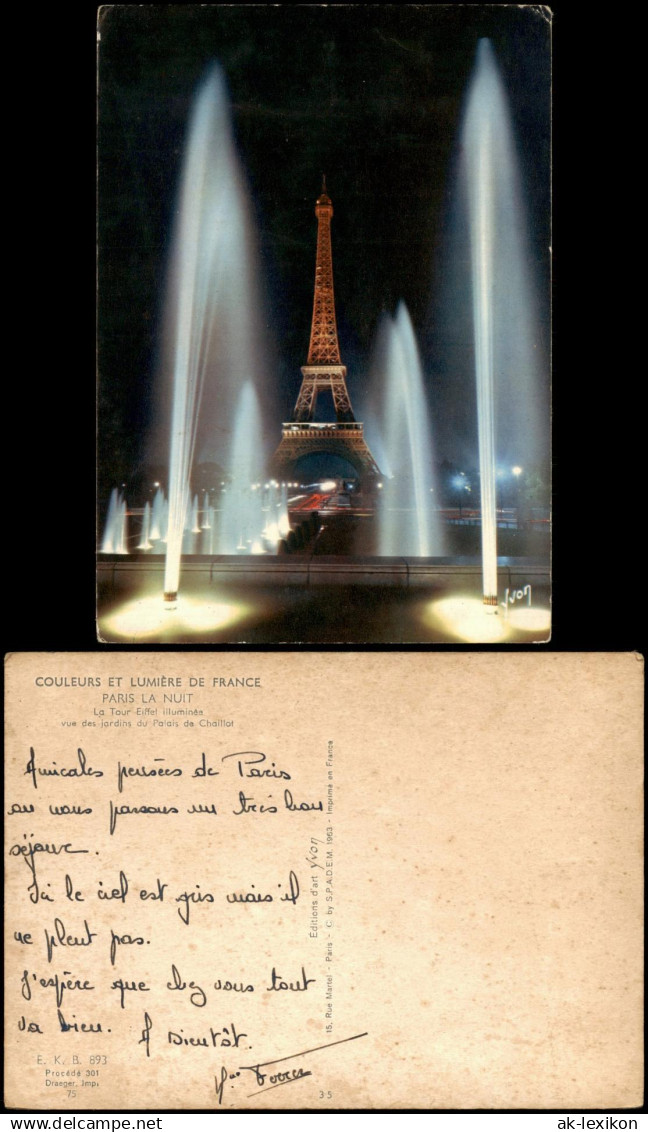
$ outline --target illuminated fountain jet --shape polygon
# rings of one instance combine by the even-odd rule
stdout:
[[[191,115],[182,175],[165,319],[166,369],[172,390],[171,407],[167,547],[164,581],[164,601],[170,609],[176,605],[187,510],[190,505],[189,485],[192,467],[206,436],[228,435],[243,385],[254,384],[261,371],[259,317],[253,232],[244,181],[234,144],[224,79],[219,67],[214,66],[198,91]],[[190,517],[191,530],[200,533],[197,506]],[[263,459],[260,443],[255,458]]]
[[[384,483],[379,519],[379,553],[386,556],[401,554],[424,557],[443,554],[443,532],[439,518],[429,419],[420,358],[411,321],[405,303],[400,303],[394,320],[385,315],[379,333],[373,372],[381,374],[384,392],[380,433],[386,459],[383,466],[391,469]]]
[[[527,456],[538,441],[539,423],[535,400],[538,383],[534,298],[528,274],[529,255],[525,245],[525,221],[507,102],[490,41],[482,38],[478,46],[474,71],[469,88],[461,133],[462,151],[461,185],[466,203],[469,234],[481,497],[483,603],[490,612],[497,612],[498,598],[497,583],[496,463],[507,431],[518,430],[517,445],[524,443]]]
[[[151,505],[147,502],[144,508],[140,540],[137,546],[137,550],[152,550],[153,544],[150,540],[151,512]]]
[[[128,554],[127,539],[127,507],[125,499],[116,487],[111,494],[106,522],[101,547],[101,553]]]

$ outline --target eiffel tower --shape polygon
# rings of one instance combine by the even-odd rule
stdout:
[[[335,314],[330,223],[334,212],[324,177],[322,191],[316,202],[315,211],[318,223],[314,300],[309,350],[306,365],[301,367],[302,383],[291,420],[282,425],[282,438],[273,458],[273,473],[282,477],[291,475],[296,461],[303,455],[321,453],[338,455],[350,462],[361,476],[380,477],[380,471],[363,436],[363,425],[355,419],[346,384],[347,369],[341,362]],[[315,421],[315,412],[319,393],[330,389],[336,413],[336,423],[320,423]]]

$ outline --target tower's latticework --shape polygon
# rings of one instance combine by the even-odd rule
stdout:
[[[315,213],[318,219],[317,247],[313,311],[307,364],[301,368],[302,383],[291,421],[284,424],[281,442],[275,454],[274,463],[278,474],[292,466],[300,456],[316,451],[337,454],[347,459],[361,472],[379,475],[379,470],[364,439],[362,423],[356,422],[346,384],[347,371],[341,360],[335,312],[331,242],[331,220],[334,210],[323,179],[322,192],[316,202]],[[336,424],[314,424],[318,393],[330,389],[336,413]]]

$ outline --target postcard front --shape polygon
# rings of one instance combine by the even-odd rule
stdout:
[[[99,229],[98,628],[100,641],[112,643],[546,643],[550,632],[550,516],[549,353],[551,12],[539,6],[447,5],[106,5],[99,19]]]
[[[6,871],[6,1102],[33,1109],[158,1109],[614,1107],[640,1103],[641,741],[641,663],[635,655],[273,655],[247,654],[14,654],[7,659]]]

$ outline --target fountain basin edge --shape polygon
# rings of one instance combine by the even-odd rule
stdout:
[[[396,586],[407,589],[427,585],[450,585],[479,583],[481,578],[481,557],[434,557],[278,556],[196,555],[182,560],[182,577],[190,576],[192,581],[203,580],[211,584],[236,584],[298,586],[331,585]],[[97,581],[103,587],[109,589],[131,579],[159,577],[162,601],[165,556],[137,555],[120,556],[100,553],[97,557]],[[544,559],[525,557],[500,557],[497,561],[498,590],[513,589],[526,585],[548,586],[550,582],[550,566]]]

